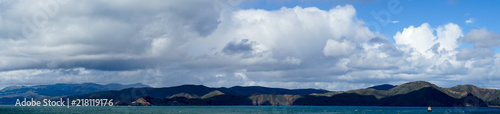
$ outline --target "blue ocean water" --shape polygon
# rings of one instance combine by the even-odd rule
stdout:
[[[57,113],[61,114],[76,113],[104,113],[108,114],[117,113],[115,114],[132,113],[173,114],[208,114],[212,113],[221,114],[247,113],[252,114],[288,113],[295,114],[329,114],[336,113],[343,114],[350,113],[359,114],[368,113],[366,114],[377,113],[397,114],[399,113],[403,114],[422,113],[428,114],[427,107],[390,107],[368,106],[145,106],[141,107],[135,106],[117,106],[95,107],[42,107],[29,107],[9,106],[5,105],[0,107],[0,114],[9,113]],[[500,113],[500,107],[433,107],[432,113],[489,113],[496,114]]]

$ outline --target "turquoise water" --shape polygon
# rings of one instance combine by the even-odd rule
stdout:
[[[384,113],[395,114],[399,113],[403,114],[412,113],[424,113],[428,114],[427,107],[385,107],[363,106],[157,106],[133,107],[129,106],[95,107],[33,107],[5,106],[0,106],[0,113],[58,113],[62,114],[73,113],[123,113],[152,113],[156,114],[160,113],[176,114],[180,114],[184,113],[189,114],[205,114],[209,113],[226,114],[240,113],[263,114],[273,113],[312,114],[324,114],[339,113],[343,114],[348,113],[354,113],[358,114],[369,113],[367,114],[376,113]],[[468,108],[458,107],[433,107],[433,113],[500,113],[500,107],[479,107],[481,108],[473,107]]]

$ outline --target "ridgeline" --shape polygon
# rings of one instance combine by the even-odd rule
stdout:
[[[364,89],[360,89],[345,91],[330,91],[319,89],[292,89],[272,88],[256,86],[243,87],[239,86],[228,88],[223,87],[219,88],[213,88],[200,85],[184,85],[171,87],[153,88],[141,84],[133,86],[98,89],[81,89],[97,86],[102,88],[105,85],[91,84],[82,84],[76,87],[70,84],[55,84],[60,87],[54,88],[50,85],[27,87],[8,87],[0,91],[1,104],[13,104],[14,99],[24,97],[24,98],[49,99],[69,98],[72,99],[113,99],[115,105],[132,106],[169,106],[210,105],[264,105],[287,106],[293,105],[306,106],[426,106],[430,105],[434,106],[451,107],[477,107],[500,106],[500,90],[496,89],[487,89],[481,88],[471,85],[460,85],[449,88],[442,88],[428,82],[421,81],[406,83],[396,86],[385,84]],[[51,92],[45,93],[40,90],[46,90]],[[42,89],[42,88],[52,87],[51,89]]]

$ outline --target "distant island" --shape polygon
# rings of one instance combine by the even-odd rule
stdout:
[[[422,81],[404,83],[398,86],[387,84],[360,89],[345,91],[330,91],[319,89],[294,89],[272,88],[256,86],[249,86],[247,87],[237,86],[229,88],[222,87],[218,88],[207,87],[202,85],[184,85],[171,87],[153,88],[143,84],[121,85],[120,84],[102,85],[92,83],[76,84],[64,84],[46,85],[26,87],[19,86],[3,88],[0,92],[0,104],[14,105],[16,98],[33,98],[40,99],[44,98],[55,99],[63,98],[78,99],[114,99],[115,105],[128,106],[188,106],[217,105],[263,105],[286,106],[296,105],[301,106],[419,106],[464,107],[477,107],[500,106],[500,90],[480,88],[473,85],[459,85],[449,88],[442,88],[428,82]]]

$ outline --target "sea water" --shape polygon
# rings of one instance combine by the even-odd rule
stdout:
[[[0,106],[0,114],[9,113],[57,113],[61,114],[76,113],[105,113],[107,114],[114,113],[118,114],[129,113],[174,114],[208,114],[212,113],[217,114],[232,114],[237,113],[260,114],[286,113],[297,114],[329,114],[336,113],[343,114],[350,113],[361,114],[365,113],[369,114],[374,113],[400,114],[417,113],[427,113],[427,107],[393,107],[371,106],[126,106],[84,107],[37,107],[39,106],[31,107],[23,107],[7,105]],[[432,107],[432,113],[493,113],[500,114],[500,107]]]

